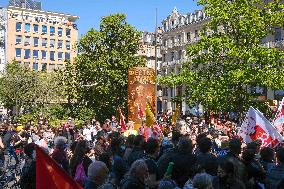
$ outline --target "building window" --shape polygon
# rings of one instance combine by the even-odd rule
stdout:
[[[179,50],[178,53],[178,60],[181,60],[182,58],[182,50]]]
[[[189,31],[187,34],[187,41],[190,42],[191,40],[191,35]]]
[[[42,25],[42,34],[46,34],[47,32],[47,26],[46,25]]]
[[[38,58],[38,50],[33,50],[33,56],[34,58]]]
[[[34,37],[33,39],[34,43],[34,47],[37,47],[38,45],[39,38],[38,37]]]
[[[33,70],[38,71],[38,63],[33,63]]]
[[[50,47],[53,48],[54,48],[55,44],[55,39],[50,39]]]
[[[54,51],[50,51],[50,59],[51,61],[55,61],[55,52]]]
[[[17,35],[16,38],[16,44],[21,44],[22,40],[22,36],[21,35]]]
[[[42,51],[42,59],[46,59],[46,51],[42,50],[41,53]]]
[[[25,38],[25,46],[30,45],[30,38],[31,37],[27,36]]]
[[[25,54],[24,58],[27,59],[31,58],[30,57],[30,49],[25,49]]]
[[[55,27],[54,26],[50,26],[50,35],[55,35]]]
[[[63,56],[63,53],[62,52],[58,52],[58,60],[62,60]]]
[[[16,56],[17,58],[21,58],[21,49],[20,48],[16,48]]]
[[[63,29],[62,28],[58,28],[58,36],[61,37],[63,33]]]
[[[29,23],[25,23],[25,32],[27,32],[25,33],[30,32],[30,24]]]
[[[70,50],[70,41],[66,41],[66,49],[69,50]]]
[[[195,30],[195,39],[198,38],[198,30]]]
[[[62,48],[63,44],[63,41],[62,40],[58,40],[58,48]]]
[[[171,52],[171,61],[175,60],[174,59],[174,52]]]
[[[33,28],[34,33],[38,33],[39,26],[35,24],[34,23]]]
[[[275,28],[275,42],[281,41],[282,39],[281,32],[281,28]]]
[[[45,47],[47,46],[47,38],[42,38],[42,46]]]
[[[65,60],[70,60],[70,53],[66,52],[65,55]]]
[[[46,63],[42,63],[41,66],[41,70],[42,72],[46,72],[47,68],[47,64]]]
[[[181,43],[181,35],[178,35],[178,42]]]
[[[163,62],[167,61],[166,60],[166,54],[163,54]]]
[[[21,24],[21,22],[17,22],[16,25],[16,30],[17,32],[21,31],[22,22]]]
[[[70,37],[71,33],[71,29],[66,28],[66,36],[69,37]]]

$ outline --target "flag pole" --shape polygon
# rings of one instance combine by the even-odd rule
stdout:
[[[157,107],[158,109],[157,104],[157,65],[158,67],[157,62],[158,62],[157,59],[157,21],[158,23],[157,18],[158,10],[156,7],[156,11],[155,14],[156,12],[155,20],[156,24],[155,22],[155,117],[157,121]]]

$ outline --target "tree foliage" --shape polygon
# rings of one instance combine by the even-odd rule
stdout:
[[[44,73],[33,71],[28,68],[18,64],[17,62],[13,62],[6,65],[6,69],[3,75],[0,79],[0,100],[6,108],[11,109],[15,108],[15,114],[18,115],[20,108],[29,109],[34,109],[43,107],[48,104],[53,103],[60,103],[64,99],[58,78],[60,76],[54,72],[52,73]]]
[[[284,89],[284,71],[283,62],[284,54],[282,50],[274,48],[269,48],[262,43],[266,39],[273,39],[275,28],[282,27],[284,22],[284,16],[283,5],[277,1],[267,4],[260,0],[240,0],[236,1],[220,0],[199,0],[198,3],[204,7],[204,11],[210,17],[200,35],[200,41],[189,46],[187,50],[187,56],[192,59],[183,65],[181,73],[175,76],[170,76],[175,78],[175,84],[172,83],[173,79],[165,78],[161,78],[161,83],[169,85],[186,85],[186,91],[189,103],[198,102],[205,106],[206,109],[220,111],[234,111],[243,112],[251,105],[259,107],[265,104],[256,100],[258,95],[248,90],[249,88],[258,86],[266,88],[279,89]]]
[[[126,16],[123,14],[115,14],[101,18],[100,30],[91,29],[80,39],[78,46],[79,54],[75,62],[78,87],[78,101],[85,106],[94,109],[99,119],[104,119],[115,113],[117,107],[127,107],[127,77],[128,69],[142,64],[142,59],[135,55],[138,49],[138,43],[141,35],[137,30],[126,22]]]

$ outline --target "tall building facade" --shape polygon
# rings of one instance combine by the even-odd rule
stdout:
[[[142,34],[139,44],[139,48],[137,53],[138,55],[143,57],[146,65],[147,67],[155,69],[155,47],[156,39],[155,33],[144,31]],[[157,69],[159,72],[162,59],[161,52],[160,53],[162,32],[161,28],[158,28],[157,31]]]
[[[10,0],[7,10],[6,54],[6,62],[10,62],[14,60],[21,64],[38,71],[52,71],[55,69],[59,69],[63,67],[67,61],[72,61],[76,55],[76,51],[73,47],[78,40],[78,31],[76,21],[79,17],[74,15],[52,12],[41,10],[41,4],[38,2],[30,0]]]
[[[200,30],[202,29],[204,25],[209,19],[202,10],[198,10],[192,13],[189,13],[185,15],[180,14],[175,7],[172,12],[167,18],[162,21],[163,29],[161,49],[162,62],[161,63],[160,73],[163,77],[173,73],[179,73],[182,67],[182,63],[189,61],[189,57],[187,57],[186,53],[186,49],[187,45],[198,42],[200,38],[199,35]],[[176,109],[176,104],[173,99],[179,96],[185,96],[185,87],[172,87],[160,86],[162,89],[162,108],[159,110],[165,113],[170,112]],[[279,101],[284,97],[284,90],[278,90],[274,91],[268,87],[268,89],[261,87],[251,87],[247,87],[248,92],[253,92],[259,95],[259,99],[264,101],[268,100]],[[269,48],[276,48],[284,50],[284,32],[283,28],[275,28],[275,32],[263,39],[261,45],[266,46]],[[193,113],[196,111],[202,112],[202,106],[198,104],[194,107],[189,107],[183,99],[181,109],[183,114],[189,113]]]
[[[186,46],[199,40],[199,33],[203,26],[207,22],[208,18],[203,11],[199,10],[193,13],[189,13],[185,15],[180,14],[176,8],[174,8],[171,14],[167,18],[162,21],[163,29],[164,31],[162,37],[161,53],[162,57],[161,70],[160,74],[164,77],[173,73],[179,73],[182,67],[182,63],[187,62],[188,58],[186,54]],[[162,106],[160,110],[165,113],[175,110],[177,106],[173,99],[179,96],[183,96],[185,92],[185,87],[170,87],[162,86]],[[185,101],[183,100],[181,109],[183,114],[191,110]]]
[[[7,35],[6,37],[7,31],[6,33],[7,27],[7,9],[3,7],[0,7],[0,74],[4,71],[5,67],[6,59],[6,49]]]

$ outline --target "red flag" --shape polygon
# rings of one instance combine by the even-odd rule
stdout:
[[[123,114],[122,113],[122,112],[120,108],[118,108],[119,114],[119,125],[121,126],[122,132],[125,132],[127,130],[126,127],[125,118]]]
[[[36,146],[36,188],[39,189],[61,189],[65,188],[72,189],[82,189],[82,188],[77,182],[73,180],[71,176],[66,173],[55,161],[38,146]]]

